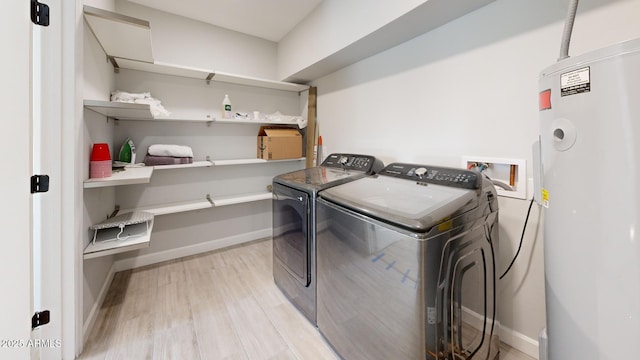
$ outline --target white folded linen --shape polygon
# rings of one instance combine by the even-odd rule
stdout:
[[[193,153],[192,149],[188,146],[168,144],[155,144],[149,146],[147,153],[153,156],[159,156],[182,157],[193,157]]]
[[[166,110],[159,99],[156,99],[151,96],[149,92],[139,93],[130,93],[118,90],[111,93],[111,101],[114,102],[135,103],[142,104],[148,104],[150,107],[150,111],[154,117],[163,116],[169,116],[172,114]]]
[[[267,120],[274,122],[291,122],[295,121],[298,125],[298,126],[301,130],[307,126],[307,120],[305,117],[299,116],[295,116],[285,115],[281,113],[277,110],[276,112],[272,114],[268,114],[265,116]]]
[[[130,93],[123,91],[117,90],[111,93],[111,101],[118,102],[122,102],[133,103],[135,100],[140,99],[149,98],[151,97],[149,92],[139,93]]]
[[[147,98],[143,99],[138,99],[134,100],[134,103],[141,104],[146,104],[150,105],[150,111],[154,117],[163,116],[168,116],[171,114],[160,104],[162,103],[158,100],[153,98]]]

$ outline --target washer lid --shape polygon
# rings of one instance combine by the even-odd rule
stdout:
[[[309,189],[318,191],[327,187],[349,181],[353,179],[366,176],[367,175],[364,171],[350,170],[345,170],[320,166],[296,171],[279,175],[274,178],[274,181],[283,184],[298,188]]]
[[[476,191],[441,185],[420,183],[413,181],[384,176],[364,178],[324,190],[319,193],[320,197],[350,209],[417,232],[426,232],[433,226],[460,212],[477,206],[478,200]]]

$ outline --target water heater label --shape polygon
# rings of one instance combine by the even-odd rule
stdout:
[[[578,94],[588,92],[590,92],[590,67],[585,67],[561,75],[561,96],[565,96]]]

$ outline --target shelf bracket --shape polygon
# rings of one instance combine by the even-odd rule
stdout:
[[[208,86],[215,75],[215,73],[209,73],[205,80]]]
[[[119,205],[115,205],[113,212],[109,215],[107,215],[107,219],[113,218],[113,217],[117,215],[120,210],[120,206]]]
[[[114,69],[114,73],[119,73],[120,69],[120,68],[117,62],[113,56],[107,56],[108,61],[111,63]]]

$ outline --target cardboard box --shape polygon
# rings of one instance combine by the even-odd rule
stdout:
[[[302,136],[298,130],[294,128],[272,127],[264,127],[263,125],[260,129],[257,139],[257,157],[261,159],[270,160],[289,159],[302,157]]]

